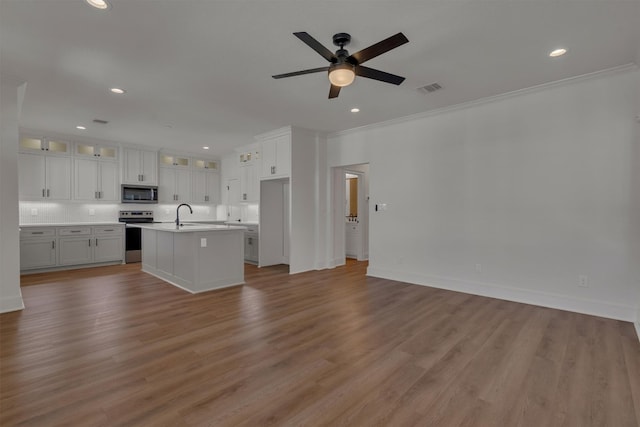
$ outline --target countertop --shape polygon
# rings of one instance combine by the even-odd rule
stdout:
[[[243,231],[247,228],[240,226],[208,224],[184,223],[178,230],[174,223],[155,223],[153,224],[128,224],[127,227],[135,227],[145,229],[170,232],[183,233],[209,231],[221,231],[238,230]]]
[[[124,226],[126,224],[119,222],[79,222],[75,223],[48,223],[26,224],[20,224],[19,226],[20,228],[33,227],[63,227],[86,226],[111,226],[120,225]]]
[[[247,222],[237,221],[227,221],[223,223],[225,224],[232,225],[239,225],[258,226],[259,224],[259,222],[246,221]]]

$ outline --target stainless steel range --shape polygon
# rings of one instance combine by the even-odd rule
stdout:
[[[141,262],[142,237],[140,228],[132,227],[125,227],[125,262],[128,263]],[[119,222],[122,222],[126,224],[145,223],[154,223],[153,211],[132,210],[128,211],[122,210],[124,211],[119,211]]]

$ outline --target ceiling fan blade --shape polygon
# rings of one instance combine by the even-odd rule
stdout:
[[[314,38],[306,32],[295,32],[293,34],[310,47],[322,56],[328,61],[333,63],[337,60],[333,52],[330,51]]]
[[[388,73],[378,70],[363,66],[357,66],[355,70],[356,75],[392,84],[399,85],[406,79],[403,77]]]
[[[310,69],[293,72],[276,75],[272,76],[274,79],[278,79],[295,76],[313,73],[325,71],[325,72],[328,71],[329,67],[320,67],[318,68]]]
[[[373,58],[409,42],[409,41],[404,34],[400,32],[386,39],[379,42],[351,55],[357,62],[359,65]]]
[[[341,88],[340,86],[332,85],[331,86],[328,98],[330,99],[339,97],[338,96]]]

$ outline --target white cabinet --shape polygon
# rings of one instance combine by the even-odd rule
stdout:
[[[169,154],[161,153],[160,156],[160,163],[159,161],[161,167],[169,167],[188,168],[190,165],[190,158],[185,156]]]
[[[185,170],[174,168],[160,168],[159,175],[159,180],[158,191],[159,201],[164,203],[183,202],[189,202],[191,197],[191,173],[189,170]]]
[[[74,163],[75,177],[74,184],[74,199],[78,200],[93,201],[119,201],[117,163],[112,161],[102,161],[90,159],[85,159],[75,158]]]
[[[37,153],[19,153],[19,194],[20,200],[69,200],[71,195],[71,159],[67,157],[53,156]]]
[[[32,229],[22,229],[20,233],[20,269],[25,270],[41,268],[46,268],[55,266],[57,262],[56,253],[56,235],[55,228],[43,228],[39,227]]]
[[[20,145],[19,147],[21,152],[27,152],[42,151],[54,154],[69,154],[70,143],[63,141],[38,137],[29,137],[25,136],[20,138]]]
[[[263,138],[261,141],[261,155],[262,159],[261,176],[262,179],[272,179],[289,177],[291,172],[291,134],[287,133],[280,135]]]
[[[192,203],[199,203],[216,204],[220,203],[220,180],[219,175],[216,171],[202,170],[192,170]]]
[[[347,257],[358,258],[358,246],[360,243],[360,235],[359,224],[354,222],[346,222],[345,227],[346,234],[345,237],[345,254]]]
[[[157,184],[158,158],[157,152],[132,148],[122,148],[122,183],[128,184],[149,185],[153,185]]]
[[[75,143],[75,155],[80,157],[82,156],[91,157],[95,157],[106,160],[117,160],[117,147],[113,146],[102,145],[85,143]]]
[[[240,170],[240,198],[242,202],[259,202],[259,176],[257,164],[253,163],[241,165]]]

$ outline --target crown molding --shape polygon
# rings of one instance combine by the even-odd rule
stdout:
[[[327,134],[327,139],[334,138],[364,131],[376,129],[398,124],[422,119],[447,113],[466,109],[507,99],[554,88],[598,78],[636,71],[640,69],[638,65],[634,63],[630,63],[624,65],[581,75],[571,77],[500,94],[486,97],[462,103],[426,111],[410,115],[345,130],[334,132]]]

